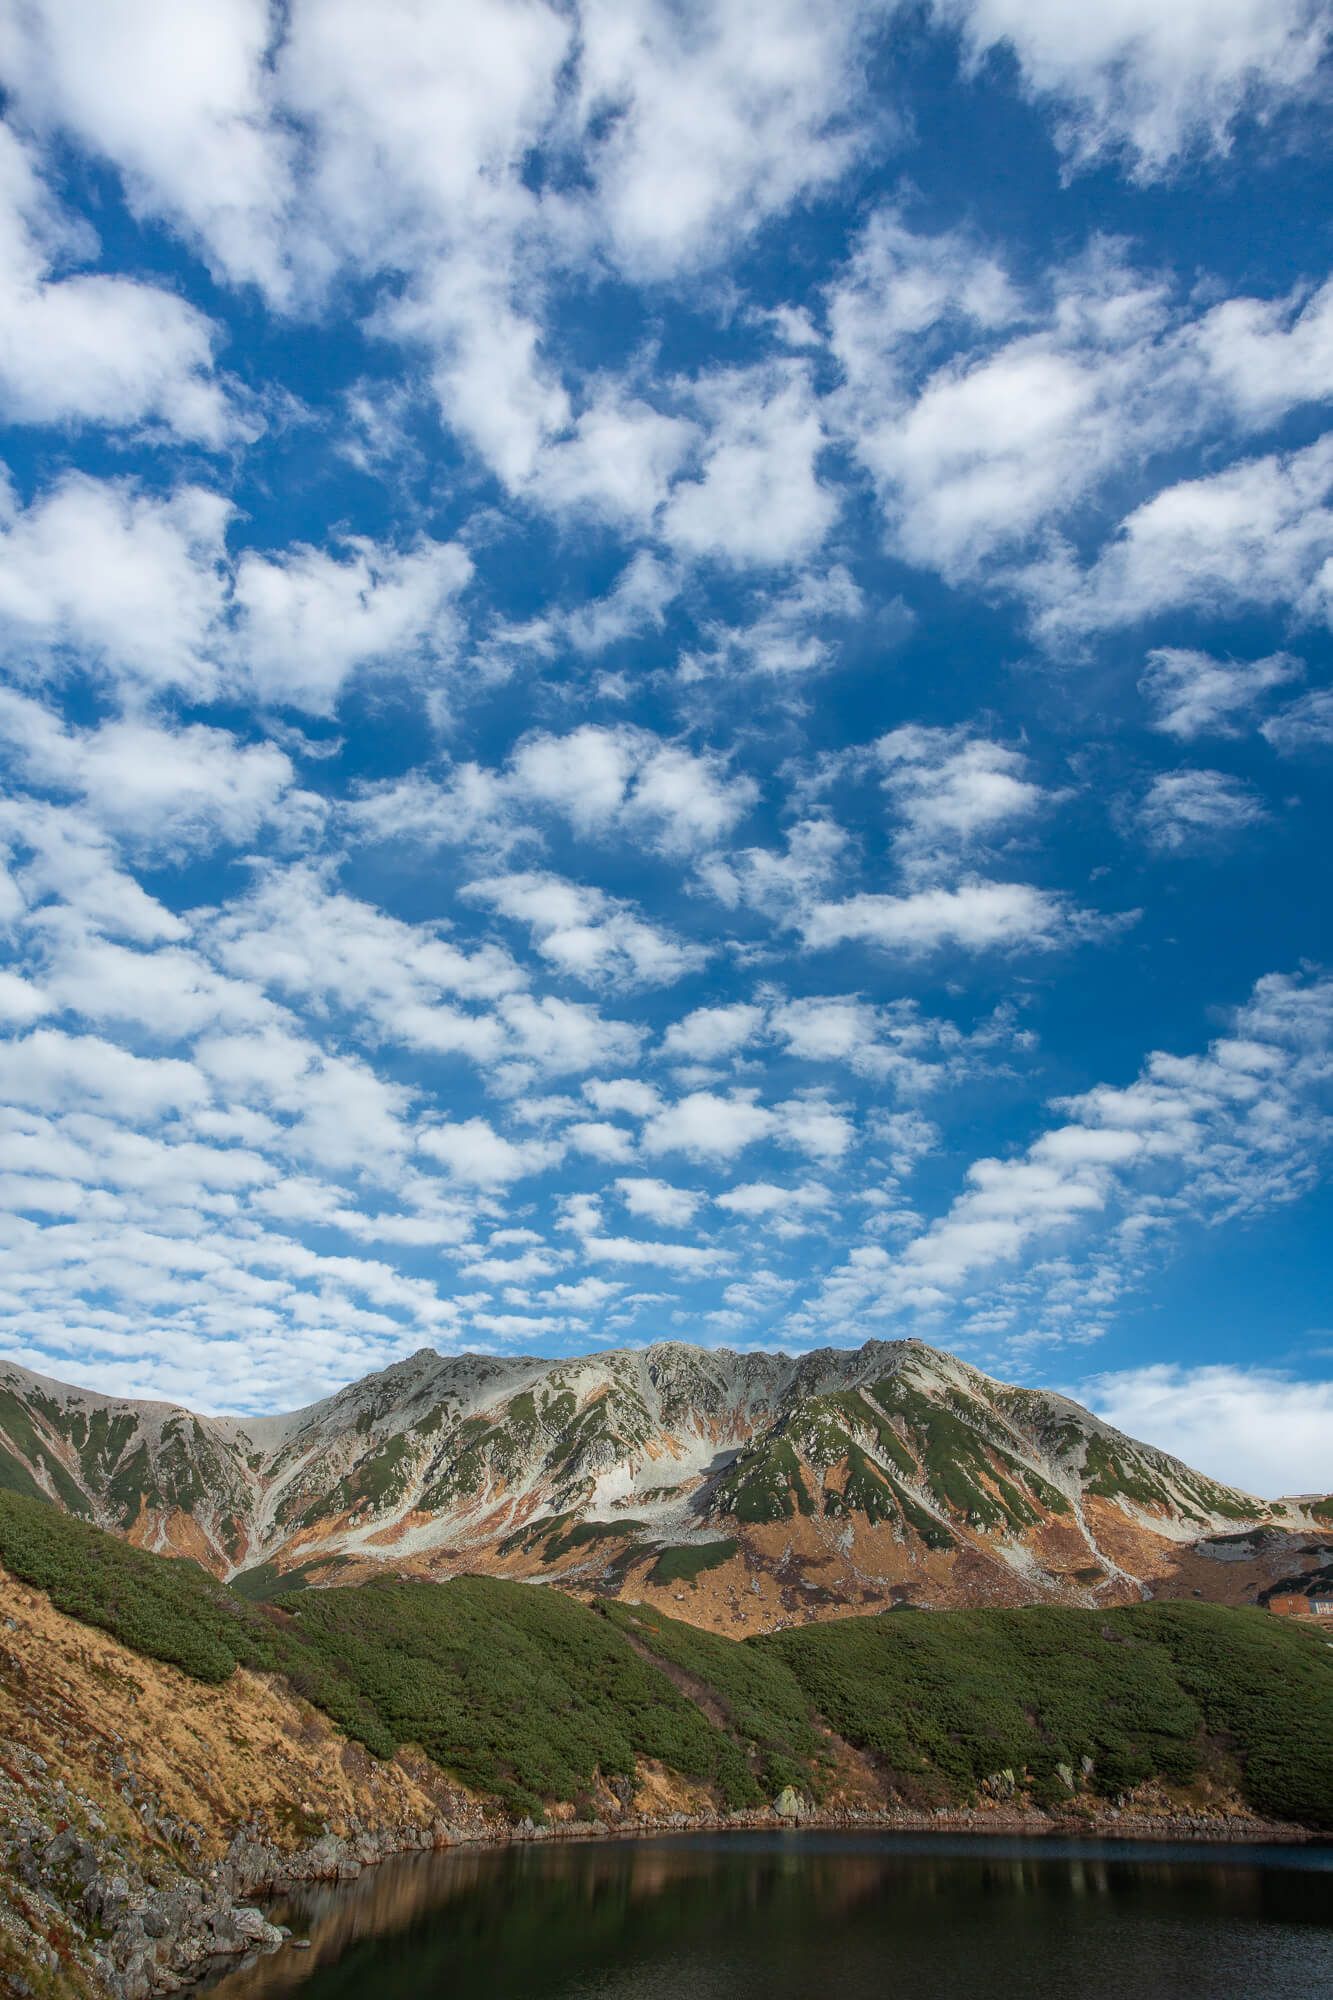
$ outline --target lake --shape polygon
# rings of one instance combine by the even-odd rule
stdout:
[[[1333,1993],[1333,1847],[1236,1847],[780,1832],[455,1850],[393,1860],[340,1888],[309,1889],[270,1912],[313,1943],[308,1953],[286,1949],[213,1985],[209,2000],[264,2000],[281,1994],[314,2000],[640,2000],[884,2000],[1232,2000],[1300,2000]]]

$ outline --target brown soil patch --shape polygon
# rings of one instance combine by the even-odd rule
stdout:
[[[199,1828],[204,1852],[222,1853],[235,1826],[262,1816],[281,1845],[295,1845],[327,1826],[345,1835],[353,1818],[382,1827],[429,1824],[439,1814],[448,1818],[461,1791],[418,1754],[408,1751],[379,1764],[279,1681],[240,1669],[222,1686],[202,1685],[170,1666],[139,1657],[109,1637],[54,1610],[47,1598],[0,1571],[0,1737],[37,1750],[70,1786],[95,1799],[108,1824],[147,1844],[152,1838],[120,1795],[126,1768],[162,1812]]]

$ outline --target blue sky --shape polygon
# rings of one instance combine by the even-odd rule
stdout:
[[[37,0],[0,11],[0,327],[4,1014],[0,1341],[29,1366],[99,1386],[239,1411],[291,1406],[421,1346],[551,1354],[666,1338],[788,1350],[918,1333],[1005,1377],[1076,1389],[1117,1420],[1263,1491],[1329,1484],[1333,1373],[1326,1162],[1333,993],[1326,928],[1333,719],[1333,245],[1328,214],[1329,8],[1302,0],[814,6],[806,0],[487,0],[446,10],[397,0]]]

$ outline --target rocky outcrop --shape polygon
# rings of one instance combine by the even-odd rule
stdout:
[[[251,1899],[301,1883],[349,1881],[390,1854],[448,1844],[462,1834],[439,1820],[427,1827],[361,1828],[349,1837],[328,1833],[305,1845],[285,1849],[254,1830],[237,1830],[220,1861],[206,1859],[202,1849],[174,1861],[107,1827],[92,1797],[53,1778],[45,1758],[11,1740],[4,1744],[0,1773],[0,1936],[8,1969],[0,1973],[0,1993],[31,1994],[49,1981],[59,1993],[136,2000],[178,1989],[220,1960],[280,1949],[292,1933],[269,1922]]]
[[[418,1754],[376,1763],[276,1679],[241,1671],[221,1686],[205,1686],[55,1611],[47,1598],[0,1573],[0,1994],[62,1995],[62,2000],[137,2000],[174,1989],[214,1961],[283,1945],[254,1902],[269,1891],[307,1881],[346,1881],[387,1855],[485,1836],[496,1816]]]

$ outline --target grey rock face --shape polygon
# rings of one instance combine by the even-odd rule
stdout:
[[[627,1500],[676,1538],[730,1517],[722,1475],[730,1459],[782,1442],[810,1442],[848,1414],[809,1407],[835,1395],[845,1400],[897,1381],[971,1428],[1005,1478],[1033,1473],[1076,1503],[1088,1482],[1103,1497],[1122,1481],[1130,1510],[1145,1493],[1169,1532],[1192,1540],[1209,1517],[1226,1526],[1266,1511],[1148,1446],[1136,1445],[1062,1396],[1009,1389],[921,1341],[870,1342],[856,1351],[828,1349],[795,1357],[702,1350],[672,1342],[557,1361],[438,1356],[427,1349],[302,1411],[258,1419],[203,1419],[171,1406],[104,1398],[0,1362],[0,1383],[20,1401],[41,1453],[60,1461],[103,1525],[125,1531],[111,1498],[116,1468],[142,1452],[149,1468],[145,1503],[160,1521],[187,1512],[224,1572],[281,1557],[285,1547],[319,1524],[321,1552],[375,1558],[383,1548],[366,1537],[392,1520],[403,1522],[411,1550],[466,1544],[483,1520],[506,1508],[515,1527],[568,1510],[607,1520],[606,1508]],[[117,1426],[117,1457],[106,1464],[83,1445],[93,1414]],[[890,1448],[882,1469],[915,1485],[928,1512],[938,1503],[923,1466],[917,1479]],[[904,1421],[883,1405],[855,1441],[877,1463],[879,1420]],[[996,1526],[981,1495],[981,1525]],[[22,1458],[22,1439],[0,1438]]]

